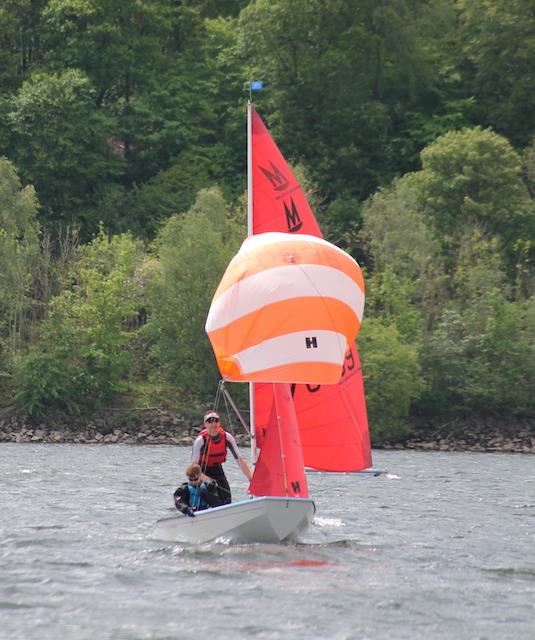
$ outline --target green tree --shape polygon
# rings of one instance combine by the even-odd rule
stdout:
[[[365,382],[367,405],[372,441],[378,444],[386,440],[391,441],[404,437],[411,430],[408,421],[412,404],[418,399],[424,387],[419,364],[417,351],[415,347],[405,343],[394,325],[385,325],[379,320],[368,317],[363,324],[359,337],[359,350],[362,356],[363,368],[365,372]]]
[[[121,98],[127,103],[139,87],[156,71],[161,69],[176,22],[177,12],[189,17],[191,11],[162,0],[151,2],[141,0],[49,0],[42,16],[42,28],[48,68],[60,73],[68,69],[79,69],[89,78],[96,91],[95,100],[97,105],[114,104]]]
[[[489,235],[499,237],[500,247],[507,257],[510,273],[514,273],[517,258],[516,251],[518,241],[532,239],[535,235],[535,206],[523,182],[521,160],[506,139],[490,131],[477,128],[453,131],[439,138],[422,152],[422,170],[405,178],[415,191],[422,211],[451,259],[467,227],[471,227],[475,224],[481,225]]]
[[[0,86],[3,92],[7,90],[16,91],[25,77],[30,71],[41,63],[42,50],[40,45],[41,35],[41,13],[48,0],[3,0],[0,9],[0,53],[2,61],[0,68]]]
[[[535,407],[532,391],[535,380],[535,352],[532,333],[533,328],[527,320],[524,303],[507,302],[498,290],[494,290],[491,297],[486,299],[486,308],[482,317],[474,318],[475,310],[471,309],[462,314],[458,311],[447,311],[422,350],[422,366],[429,385],[418,406],[419,410],[432,415],[451,415],[455,416],[476,415],[534,415]]]
[[[107,237],[102,231],[91,243],[80,248],[77,262],[67,277],[64,289],[50,301],[48,314],[42,325],[39,339],[21,360],[17,370],[18,388],[16,399],[21,408],[30,415],[42,415],[52,412],[70,414],[89,409],[111,399],[116,393],[125,389],[129,373],[130,355],[127,346],[131,336],[127,320],[135,316],[139,302],[139,287],[135,277],[141,256],[138,245],[128,236]]]
[[[204,327],[212,296],[230,259],[237,249],[240,237],[244,235],[243,229],[229,216],[228,208],[220,192],[216,187],[200,192],[195,203],[185,216],[172,215],[156,240],[159,259],[158,268],[150,288],[151,314],[147,329],[153,343],[152,352],[158,363],[165,379],[197,399],[207,400],[214,397],[218,378],[214,357]]]
[[[510,289],[503,267],[503,259],[496,239],[488,239],[479,227],[475,227],[462,239],[451,281],[451,296],[445,305],[445,311],[433,331],[427,336],[422,351],[422,368],[429,385],[419,405],[419,411],[457,415],[475,414],[480,415],[509,413],[521,416],[533,411],[534,405],[529,388],[533,384],[534,360],[533,340],[531,336],[526,303],[510,301]]]
[[[535,18],[532,1],[528,0],[459,0],[456,4],[459,12],[460,32],[465,52],[472,66],[468,78],[475,94],[478,120],[485,126],[490,126],[505,136],[516,146],[525,146],[530,140],[535,129],[535,112],[526,106],[533,104],[535,99],[535,85],[532,79],[532,62],[535,56]]]
[[[0,376],[6,375],[11,371],[24,331],[25,315],[31,303],[32,267],[37,259],[39,248],[38,237],[39,227],[36,219],[38,204],[34,189],[30,186],[22,187],[13,165],[4,158],[0,158]]]
[[[153,237],[157,232],[176,211],[185,212],[193,205],[198,191],[209,186],[211,182],[208,169],[209,159],[193,151],[183,153],[179,162],[160,172],[153,178],[138,186],[134,185],[126,198],[126,206],[129,216],[129,227],[142,235]]]
[[[466,123],[457,85],[454,33],[456,16],[449,0],[375,2],[369,1],[356,3],[350,0],[292,0],[256,0],[241,12],[239,26],[239,43],[245,66],[266,82],[266,94],[258,99],[272,115],[270,122],[278,140],[284,141],[290,157],[301,160],[314,171],[313,178],[331,196],[363,199],[379,185],[387,183],[395,174],[415,167],[419,150],[427,142],[450,127]]]
[[[111,218],[111,211],[106,217],[99,208],[109,183],[121,172],[121,158],[113,152],[112,138],[113,122],[102,112],[95,108],[90,81],[78,71],[69,70],[59,75],[37,74],[25,81],[18,94],[14,97],[10,116],[13,134],[11,153],[24,178],[35,186],[42,205],[41,218],[46,225],[77,224],[83,227],[86,235],[97,230],[99,221],[104,217]]]
[[[448,295],[442,257],[440,253],[440,245],[425,217],[423,205],[418,198],[418,193],[405,178],[393,182],[390,187],[381,189],[366,202],[362,210],[363,230],[359,237],[367,246],[367,257],[371,264],[370,273],[367,284],[367,305],[373,315],[390,314],[402,334],[407,336],[407,329],[416,339],[416,334],[408,329],[416,330],[415,323],[427,331],[442,312],[444,303]],[[401,308],[405,309],[399,316]]]

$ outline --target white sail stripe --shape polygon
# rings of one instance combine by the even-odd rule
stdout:
[[[301,264],[299,265],[287,265],[265,270],[238,281],[212,302],[206,323],[206,331],[210,333],[248,314],[258,310],[266,305],[258,300],[258,291],[269,291],[269,303],[305,297],[334,298],[346,304],[361,322],[364,308],[364,293],[356,283],[343,272],[333,267],[311,264]]]
[[[358,265],[352,256],[335,245],[321,238],[305,234],[294,234],[279,232],[267,232],[248,237],[242,244],[237,256],[241,256],[252,250],[257,250],[258,247],[265,247],[279,243],[288,242],[288,241],[321,245],[322,246],[334,250],[338,252],[351,261]]]
[[[244,376],[250,375],[270,368],[309,362],[321,362],[342,365],[347,348],[347,342],[344,335],[336,332],[311,330],[288,334],[267,340],[258,345],[245,349],[234,355],[241,369]],[[307,348],[307,340],[316,340],[317,348]]]

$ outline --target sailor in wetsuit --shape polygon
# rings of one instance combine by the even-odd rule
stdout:
[[[203,482],[201,476],[201,467],[197,464],[190,464],[185,471],[189,481],[184,483],[174,491],[174,499],[176,508],[182,513],[191,517],[194,517],[196,511],[200,511],[212,507],[219,506],[221,503],[216,482],[212,480],[208,483]]]
[[[222,504],[227,504],[231,502],[231,491],[222,466],[226,459],[228,449],[237,461],[245,476],[250,480],[252,474],[246,462],[240,454],[234,437],[222,428],[219,415],[214,411],[208,411],[204,417],[204,428],[194,442],[192,456],[192,463],[198,463],[201,467],[204,474],[217,483]]]

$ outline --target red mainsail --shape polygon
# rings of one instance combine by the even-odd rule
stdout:
[[[308,234],[319,237],[323,237],[319,226],[298,181],[288,165],[256,110],[252,106],[252,184],[253,198],[252,235],[273,231]]]
[[[372,463],[362,372],[357,348],[355,344],[346,354],[344,373],[336,385],[292,385],[291,389],[298,423],[305,466],[324,471],[357,471],[370,467]],[[291,233],[302,233],[323,237],[318,224],[299,183],[255,109],[251,106],[252,204],[252,234],[276,231]],[[264,431],[267,437],[270,431],[272,408],[275,404],[275,385],[255,383],[254,396],[255,427],[259,437]]]

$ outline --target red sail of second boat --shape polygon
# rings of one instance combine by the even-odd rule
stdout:
[[[307,467],[328,471],[357,471],[370,467],[372,462],[362,371],[356,345],[352,344],[346,353],[342,376],[337,384],[296,384],[291,387],[300,434],[304,463]],[[307,234],[322,237],[320,228],[299,183],[255,109],[251,106],[252,195],[252,234],[277,231],[295,234]],[[271,384],[255,383],[254,400],[255,424],[259,439],[268,425],[274,402],[274,392]]]

